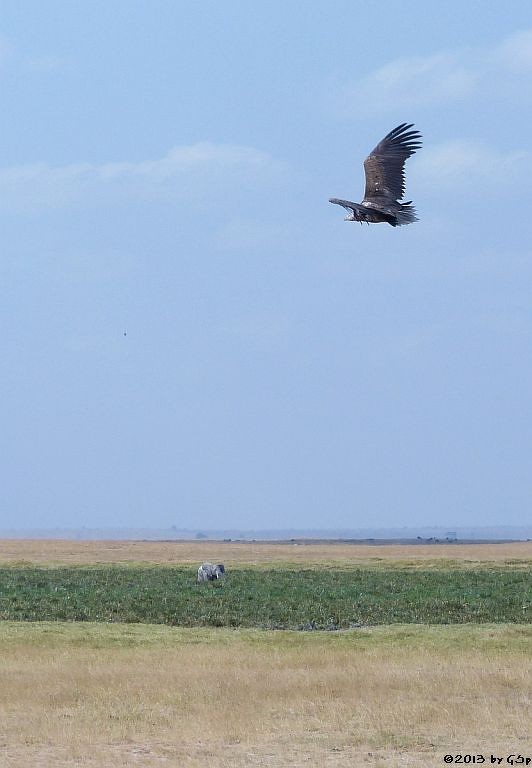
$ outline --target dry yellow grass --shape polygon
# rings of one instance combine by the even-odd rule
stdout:
[[[532,742],[528,733],[531,720],[530,628],[511,626],[384,627],[339,633],[306,633],[175,629],[170,627],[0,623],[0,743],[6,768],[82,766],[103,768],[135,765],[200,767],[206,761],[223,766],[346,766],[441,766],[447,752],[530,754]]]
[[[362,765],[378,768],[441,766],[446,752],[505,756],[513,752],[530,755],[531,628],[512,626],[383,627],[336,633],[308,633],[207,630],[186,630],[159,626],[2,623],[0,627],[0,768],[52,767],[119,768],[123,766],[181,766],[195,768],[214,762],[223,767],[268,766],[275,768],[310,765],[344,768]],[[293,563],[354,566],[473,567],[489,563],[516,568],[532,561],[532,543],[461,545],[383,545],[174,542],[6,541],[0,541],[0,564],[32,563],[37,565],[114,563],[195,564],[204,559],[222,560],[230,566],[286,567]]]
[[[475,544],[391,545],[355,545],[340,543],[273,544],[265,542],[214,542],[210,541],[184,542],[29,540],[0,540],[0,564],[23,562],[40,565],[112,563],[193,564],[206,560],[223,561],[232,565],[253,564],[259,566],[277,565],[281,567],[288,563],[300,563],[358,565],[394,564],[420,566],[450,561],[463,566],[491,562],[501,565],[509,564],[513,567],[532,562],[532,542]]]

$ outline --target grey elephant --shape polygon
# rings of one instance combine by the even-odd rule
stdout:
[[[225,573],[225,569],[224,565],[220,563],[215,565],[206,561],[198,568],[197,577],[197,582],[201,583],[209,581],[214,581],[223,578]]]

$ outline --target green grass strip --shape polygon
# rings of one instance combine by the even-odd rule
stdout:
[[[28,621],[78,621],[165,624],[186,627],[242,627],[268,629],[344,629],[358,625],[406,624],[529,623],[532,618],[532,569],[421,570],[391,569],[305,570],[301,571],[242,569],[231,572],[224,581],[197,585],[191,568],[121,568],[107,567],[0,568],[0,619]]]

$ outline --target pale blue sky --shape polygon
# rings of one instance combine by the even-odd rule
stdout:
[[[499,4],[480,2],[308,2],[78,2],[3,2],[0,23],[1,429],[0,526],[346,527],[530,523],[532,493],[532,11],[528,1]],[[420,223],[399,229],[345,223],[342,210],[326,202],[332,196],[360,200],[363,190],[363,158],[383,135],[402,121],[414,122],[424,136],[424,148],[407,164],[407,196],[417,207]]]

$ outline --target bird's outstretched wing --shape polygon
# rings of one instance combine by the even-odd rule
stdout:
[[[330,198],[328,202],[339,205],[343,207],[347,210],[352,210],[356,211],[360,206],[359,204],[344,200],[336,198]]]
[[[405,161],[421,147],[421,134],[416,130],[410,130],[414,125],[403,123],[390,132],[373,150],[364,162],[366,181],[364,200],[381,204],[402,199],[405,191],[404,168]]]

